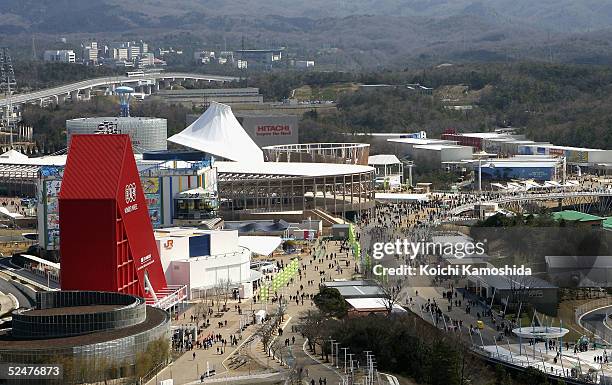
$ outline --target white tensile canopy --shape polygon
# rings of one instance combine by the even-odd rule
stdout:
[[[0,159],[19,160],[29,159],[28,158],[28,156],[16,150],[12,149],[0,155]]]
[[[233,161],[256,162],[261,164],[264,160],[262,151],[246,132],[235,117],[229,106],[212,101],[209,107],[196,121],[179,133],[168,138],[168,141]]]
[[[261,255],[267,256],[271,254],[281,245],[282,241],[281,237],[275,236],[239,236],[238,242],[239,246],[245,247],[254,253]]]

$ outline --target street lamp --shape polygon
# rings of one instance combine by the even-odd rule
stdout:
[[[341,344],[337,343],[333,343],[332,346],[332,348],[334,344],[336,346],[335,351],[336,357],[335,361],[336,365],[335,364],[336,368],[339,368],[339,345]],[[333,348],[332,350],[332,355],[333,353]]]
[[[347,370],[347,352],[349,348],[341,348],[344,352],[344,374],[346,374]]]
[[[334,340],[330,338],[329,341],[331,345],[332,355],[332,359],[331,363],[333,367],[334,364],[333,360],[334,344],[335,340]]]

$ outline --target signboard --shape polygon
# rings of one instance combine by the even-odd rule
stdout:
[[[570,150],[566,151],[566,157],[568,162],[575,163],[587,163],[588,161],[588,152],[584,151],[581,151]]]
[[[161,211],[162,213],[161,195],[160,182],[160,178],[156,177],[141,177],[141,182],[145,198],[146,203],[148,208],[149,215],[153,228],[158,228],[162,225]]]
[[[259,125],[256,127],[255,134],[258,136],[284,136],[291,135],[292,129],[290,125]]]
[[[286,144],[293,144],[298,143],[298,120],[297,116],[291,115],[245,115],[237,114],[237,118],[245,130],[258,146],[262,146]]]
[[[59,203],[58,199],[61,186],[61,180],[43,180],[44,206],[44,213],[46,213],[45,226],[45,233],[44,248],[47,250],[55,250],[59,249],[59,230],[60,226],[59,213]]]
[[[488,180],[494,180],[499,181],[517,179],[532,179],[540,181],[552,180],[554,173],[554,167],[482,167],[482,178]]]

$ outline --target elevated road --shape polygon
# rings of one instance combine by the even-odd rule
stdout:
[[[90,91],[95,88],[106,87],[113,88],[120,85],[129,85],[155,87],[159,90],[159,82],[192,80],[214,82],[230,82],[239,80],[238,77],[211,75],[191,73],[167,72],[153,73],[136,76],[119,76],[103,77],[86,80],[46,89],[23,94],[15,94],[11,96],[11,101],[12,105],[22,105],[28,103],[34,103],[41,104],[50,99],[55,102],[63,101],[66,97],[77,98],[80,93],[85,93],[87,99],[90,95]],[[5,97],[0,100],[0,108],[5,108],[9,101]],[[148,91],[149,93],[154,90],[151,88]]]

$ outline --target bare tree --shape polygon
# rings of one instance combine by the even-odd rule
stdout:
[[[222,295],[223,293],[224,303],[223,308],[224,312],[227,308],[227,305],[229,293],[231,288],[231,281],[228,279],[220,279],[218,282],[218,287],[219,285]]]
[[[297,328],[302,335],[307,338],[309,349],[316,354],[316,345],[320,343],[324,338],[321,332],[325,329],[323,326],[326,321],[326,319],[322,313],[318,310],[308,310],[305,312],[300,314]]]
[[[273,335],[273,327],[272,327],[268,324],[263,324],[257,331],[255,335],[261,340],[262,344],[267,355],[269,355],[270,345],[272,341]]]
[[[301,364],[297,364],[297,362],[296,361],[293,365],[289,374],[288,383],[292,385],[301,385],[306,378],[305,377],[304,366]]]
[[[218,281],[212,289],[213,291],[213,300],[216,305],[217,314],[221,314],[221,309],[220,307],[223,290],[222,286]]]
[[[377,278],[378,285],[382,291],[381,296],[379,300],[385,308],[388,316],[392,313],[394,307],[399,301],[402,289],[406,281],[398,277],[397,278],[388,276],[389,275],[384,275]]]
[[[285,364],[284,363],[283,358],[283,351],[285,348],[284,341],[279,340],[281,339],[276,339],[271,345],[270,350],[272,351],[272,355],[273,357],[277,357],[280,361],[281,365]]]

